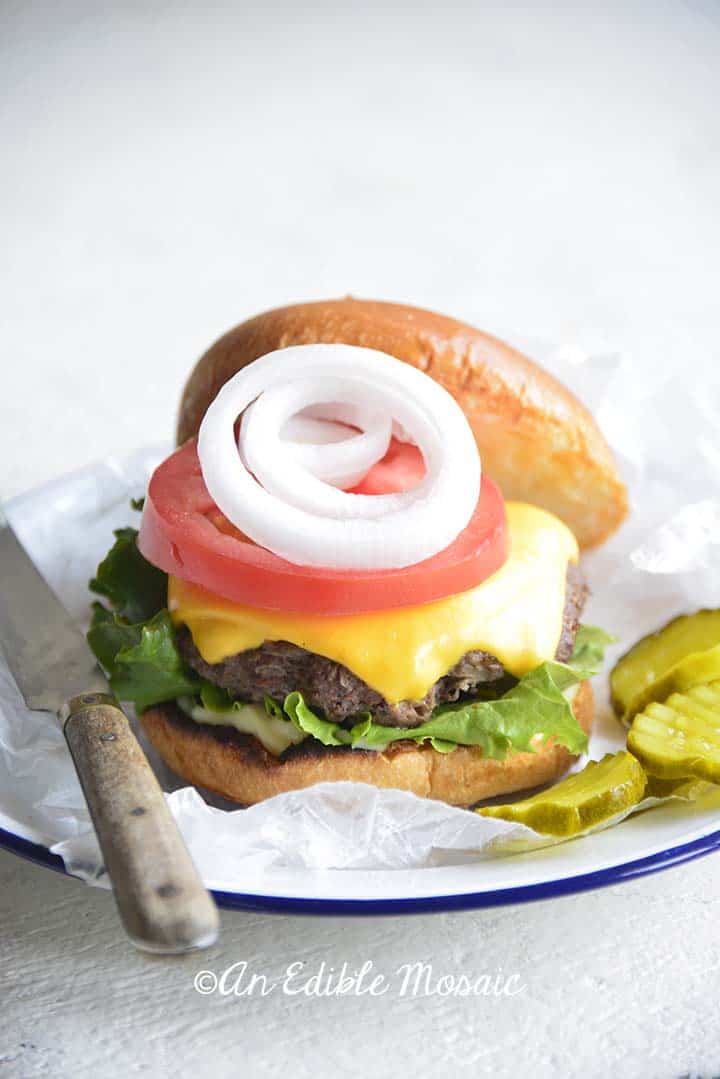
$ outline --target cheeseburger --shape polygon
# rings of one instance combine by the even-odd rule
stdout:
[[[585,750],[594,714],[589,677],[598,669],[607,635],[580,622],[588,590],[577,562],[580,549],[598,545],[620,524],[627,511],[626,493],[607,444],[590,414],[561,384],[503,342],[448,317],[396,304],[348,299],[285,307],[246,321],[216,342],[196,364],[181,399],[176,450],[153,472],[138,529],[122,528],[90,586],[105,602],[96,602],[88,639],[118,698],[135,704],[151,742],[175,773],[242,805],[325,780],[352,780],[409,791],[462,806],[554,781]]]

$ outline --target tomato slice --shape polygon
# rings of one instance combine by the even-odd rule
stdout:
[[[417,485],[425,475],[425,465],[422,455],[416,446],[410,443],[401,442],[393,438],[384,458],[376,464],[353,490],[353,493],[371,495],[399,493]]]
[[[450,546],[429,559],[402,569],[362,571],[341,571],[296,565],[251,542],[222,516],[205,487],[194,438],[177,450],[158,467],[152,477],[144,507],[138,543],[142,554],[158,568],[240,604],[268,609],[334,615],[418,605],[471,589],[500,568],[508,557],[509,543],[504,502],[496,485],[484,475],[476,511],[467,527]],[[380,493],[408,489],[424,475],[423,459],[416,447],[393,440],[385,458],[371,470],[356,490],[366,493]]]

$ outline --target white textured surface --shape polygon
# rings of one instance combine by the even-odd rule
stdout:
[[[19,868],[13,856],[0,852],[0,907],[7,955],[3,964],[3,1049],[0,1058],[12,1076],[96,1077],[136,1075],[279,1076],[455,1076],[464,1065],[476,1076],[646,1076],[717,1075],[720,1023],[717,1006],[720,859],[710,858],[614,889],[509,909],[376,920],[273,918],[255,914],[223,912],[221,944],[201,955],[163,961],[135,955],[117,932],[110,896],[30,865]],[[220,971],[231,963],[246,960],[253,971],[279,977],[291,961],[303,960],[312,974],[321,964],[360,966],[369,958],[377,971],[389,975],[405,962],[430,961],[436,973],[520,973],[526,989],[512,998],[369,997],[199,996],[192,987],[198,970]]]
[[[223,329],[266,305],[345,292],[406,300],[452,312],[500,333],[539,337],[596,350],[622,348],[675,371],[717,355],[720,152],[717,121],[719,17],[716,3],[490,8],[483,5],[258,7],[174,4],[5,4],[0,12],[2,285],[0,436],[2,492],[9,495],[108,451],[168,436],[181,379],[195,356]],[[110,897],[0,854],[0,1063],[8,1076],[233,1075],[448,1075],[466,1063],[476,1075],[713,1075],[720,1067],[718,903],[720,860],[711,858],[609,891],[505,910],[378,921],[307,920],[225,913],[222,943],[209,954],[164,963],[134,955],[119,934]],[[403,962],[431,959],[436,973],[518,973],[527,989],[514,998],[400,998],[200,997],[192,987],[193,975],[246,959],[255,972],[276,976],[293,960],[336,966],[370,961],[388,976]]]

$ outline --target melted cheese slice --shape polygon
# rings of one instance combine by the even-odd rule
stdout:
[[[186,624],[203,659],[212,665],[236,653],[260,646],[265,641],[286,641],[344,665],[390,702],[422,699],[430,687],[448,672],[468,650],[481,650],[496,656],[510,673],[519,677],[554,656],[561,636],[568,562],[578,559],[578,544],[569,529],[549,512],[523,503],[506,504],[512,552],[504,566],[481,584],[467,592],[423,605],[350,615],[334,616],[281,612],[241,606],[178,578],[169,577],[168,606],[175,624]]]

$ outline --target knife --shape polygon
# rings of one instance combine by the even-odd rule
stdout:
[[[219,924],[217,908],[203,885],[150,766],[80,631],[72,624],[64,608],[31,561],[0,509],[0,646],[29,709],[50,712],[58,717],[73,759],[112,885],[120,918],[131,941],[141,950],[162,954],[174,954],[209,946],[217,939]]]

